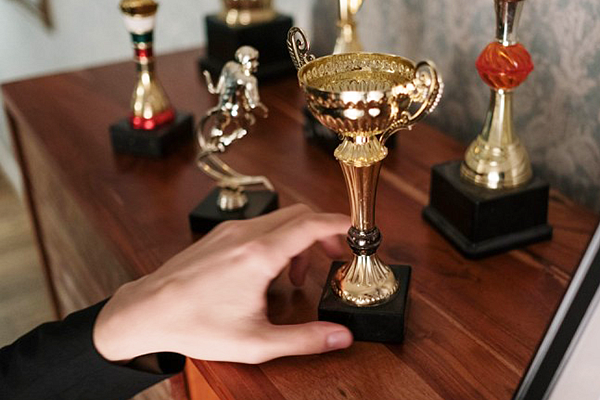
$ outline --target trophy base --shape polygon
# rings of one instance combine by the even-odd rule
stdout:
[[[216,188],[189,214],[190,227],[193,232],[202,233],[207,232],[222,222],[230,220],[241,220],[253,218],[273,211],[278,208],[278,193],[268,190],[246,191],[245,193],[248,199],[248,203],[242,209],[231,211],[221,211],[216,204],[220,188]]]
[[[303,111],[305,118],[303,128],[304,137],[309,142],[325,150],[329,154],[333,155],[334,151],[339,145],[341,141],[338,134],[321,124],[313,115],[307,107],[303,107]],[[392,135],[387,141],[385,145],[387,148],[392,149],[395,147],[396,139],[397,135]]]
[[[318,309],[318,320],[333,322],[348,327],[353,334],[355,340],[362,341],[392,343],[402,343],[404,336],[407,310],[408,294],[411,272],[411,267],[406,265],[391,265],[390,267],[400,283],[397,293],[386,303],[380,305],[368,307],[357,307],[349,304],[340,299],[333,291],[330,283],[335,272],[344,262],[335,261],[332,265],[321,298]]]
[[[109,127],[113,150],[117,153],[123,153],[149,157],[163,157],[180,145],[184,142],[190,140],[194,137],[194,133],[193,118],[192,114],[178,112],[172,122],[151,130],[136,129],[132,128],[128,118],[124,118]]]
[[[467,258],[480,258],[539,241],[551,239],[552,235],[552,228],[547,222],[549,191],[549,184],[536,177],[522,187],[507,189],[489,189],[477,186],[463,180],[460,176],[461,161],[453,161],[436,165],[432,169],[430,203],[423,211],[423,217],[431,224]]]
[[[241,26],[230,26],[215,15],[207,15],[205,20],[207,35],[207,51],[205,56],[199,59],[199,70],[209,70],[214,80],[218,78],[225,63],[234,59],[235,52],[239,47],[246,45],[254,47],[259,53],[259,66],[255,76],[260,80],[268,79],[296,72],[290,57],[285,40],[288,30],[294,25],[291,17],[279,15],[272,21]]]

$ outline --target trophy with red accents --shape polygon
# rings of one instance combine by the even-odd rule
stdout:
[[[523,45],[518,43],[516,31],[524,0],[495,0],[496,20],[496,40],[487,45],[476,61],[476,67],[481,78],[491,89],[490,105],[482,131],[467,149],[464,160],[445,163],[433,167],[431,180],[430,203],[423,211],[424,217],[433,225],[467,257],[477,258],[534,242],[552,238],[552,228],[547,223],[549,184],[533,175],[530,161],[526,150],[516,134],[512,116],[512,106],[513,90],[522,84],[533,69],[531,57]]]
[[[154,71],[153,40],[153,32],[158,4],[152,0],[123,0],[120,4],[120,8],[123,14],[126,28],[131,34],[134,49],[137,68],[137,82],[131,100],[131,114],[110,127],[111,137],[113,147],[116,152],[156,157],[162,157],[182,142],[193,138],[193,118],[191,114],[176,112],[170,102]]]

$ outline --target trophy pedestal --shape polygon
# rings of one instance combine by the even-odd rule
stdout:
[[[182,113],[177,113],[175,119],[170,123],[161,126],[156,129],[150,130],[136,129],[132,128],[128,118],[123,118],[116,123],[110,126],[110,133],[113,150],[118,153],[125,153],[150,157],[162,157],[184,142],[190,140],[194,137],[194,133],[193,118],[192,114]]]
[[[207,34],[207,49],[206,56],[199,58],[199,66],[201,70],[208,70],[214,78],[218,77],[225,63],[234,59],[234,54],[239,47],[245,45],[254,47],[260,53],[260,65],[255,76],[260,80],[271,78],[286,74],[290,74],[295,71],[294,67],[290,58],[285,39],[288,31],[294,25],[291,17],[279,15],[272,21],[241,26],[230,26],[215,15],[208,15],[205,19]]]
[[[336,270],[345,263],[337,261],[332,264],[321,298],[318,309],[318,319],[341,324],[349,328],[353,334],[355,340],[364,341],[392,343],[399,343],[403,341],[405,328],[405,321],[407,310],[408,293],[411,271],[411,267],[406,265],[394,265],[390,266],[400,283],[398,291],[387,303],[370,307],[356,307],[345,302],[335,295],[330,284],[332,278]]]
[[[192,231],[200,233],[207,232],[220,223],[229,220],[241,220],[253,218],[273,211],[278,208],[278,194],[272,191],[266,190],[246,191],[245,193],[248,199],[248,203],[241,209],[232,211],[223,211],[218,208],[217,203],[220,188],[215,188],[189,215],[190,226]]]
[[[552,228],[547,222],[549,185],[539,178],[535,177],[527,184],[519,188],[492,190],[474,185],[460,179],[460,160],[436,165],[432,168],[430,203],[423,211],[423,217],[430,223],[464,255],[469,258],[479,258],[535,242],[550,239],[552,235]]]
[[[305,118],[303,128],[304,137],[310,142],[325,150],[329,153],[332,154],[339,145],[340,141],[338,134],[321,124],[313,115],[307,107],[303,107],[303,111]],[[385,145],[388,149],[393,149],[395,146],[397,136],[393,135],[387,141]]]

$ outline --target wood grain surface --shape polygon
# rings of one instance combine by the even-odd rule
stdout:
[[[510,399],[556,307],[598,221],[598,216],[574,204],[553,190],[548,218],[555,229],[553,240],[477,261],[464,260],[420,215],[428,200],[431,165],[462,157],[464,146],[422,122],[414,130],[400,133],[397,146],[385,160],[377,195],[377,223],[384,237],[379,254],[387,262],[413,265],[406,339],[402,345],[357,343],[347,350],[324,355],[285,358],[259,365],[194,361],[197,369],[220,398],[243,399],[468,399],[473,398]],[[197,239],[190,232],[186,215],[214,188],[214,183],[194,167],[195,143],[190,143],[161,161],[112,153],[107,126],[126,115],[135,75],[133,63],[128,62],[7,84],[3,86],[6,105],[27,173],[29,197],[37,219],[38,234],[62,313],[109,295],[122,282],[149,273]],[[241,172],[268,176],[279,192],[281,206],[302,202],[320,211],[350,212],[341,171],[332,155],[306,142],[302,134],[304,100],[293,77],[261,85],[261,97],[270,110],[269,118],[259,120],[247,137],[233,146],[223,158]],[[269,315],[274,323],[297,323],[316,319],[317,302],[331,261],[315,249],[307,282],[301,290],[294,290],[284,274],[274,282],[269,293]],[[195,61],[200,52],[193,50],[158,57],[157,72],[175,107],[199,116],[216,101],[198,78]]]

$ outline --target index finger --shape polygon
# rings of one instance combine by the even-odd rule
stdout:
[[[350,218],[346,215],[341,214],[308,212],[300,215],[279,226],[259,239],[263,246],[269,249],[271,257],[279,258],[279,262],[273,263],[274,271],[272,271],[274,275],[278,274],[293,257],[299,254],[318,241],[325,241],[332,237],[346,233],[350,225]]]

